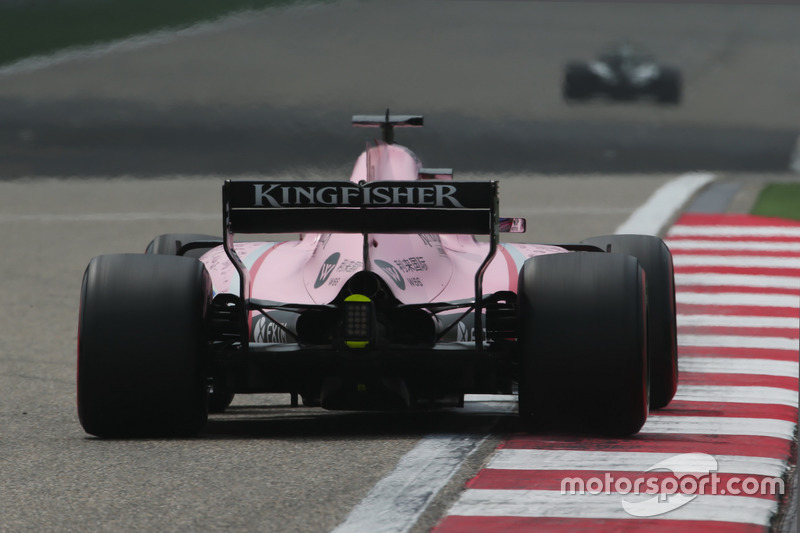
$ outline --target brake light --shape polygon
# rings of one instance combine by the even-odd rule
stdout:
[[[363,348],[367,347],[373,338],[373,334],[375,330],[375,321],[374,304],[368,297],[360,294],[354,294],[347,297],[344,301],[344,336],[345,344],[350,348]]]

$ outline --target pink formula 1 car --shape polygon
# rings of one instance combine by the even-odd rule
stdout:
[[[92,259],[83,277],[78,344],[78,412],[85,431],[96,436],[192,435],[201,432],[210,413],[224,411],[236,393],[289,393],[293,404],[351,410],[421,409],[462,406],[465,394],[518,394],[519,414],[526,426],[621,434],[636,433],[645,422],[649,409],[667,405],[675,393],[677,382],[675,307],[672,258],[663,241],[653,236],[619,235],[597,237],[575,244],[500,244],[499,233],[524,231],[525,220],[498,216],[498,182],[454,181],[449,170],[423,168],[413,152],[393,142],[393,127],[422,126],[421,116],[383,116],[354,116],[354,125],[381,127],[384,139],[370,144],[357,160],[350,181],[226,181],[223,186],[223,239],[202,235],[168,234],[154,238],[144,254],[103,255]],[[237,234],[298,233],[301,238],[282,242],[234,242]]]

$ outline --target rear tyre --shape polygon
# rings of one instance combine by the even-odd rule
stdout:
[[[78,344],[78,412],[80,421],[86,432],[101,437],[193,436],[200,432],[207,421],[207,385],[204,370],[204,357],[207,346],[205,322],[212,294],[210,278],[203,264],[192,258],[140,254],[120,254],[94,257],[84,273],[81,296]]]
[[[221,243],[220,237],[203,234],[190,234],[175,233],[159,235],[148,244],[145,253],[160,255],[177,255],[186,244],[208,242],[207,245],[186,249],[183,256],[188,257],[199,258],[208,251]],[[233,401],[235,395],[220,384],[215,384],[209,395],[209,412],[215,414],[224,413]]]
[[[593,245],[610,252],[635,256],[645,271],[649,311],[648,331],[650,362],[650,409],[658,409],[667,406],[676,393],[678,380],[677,336],[674,270],[671,252],[663,241],[658,237],[646,235],[608,235],[585,239],[583,243]]]
[[[613,435],[626,435],[638,432],[646,421],[648,410],[646,308],[643,270],[633,256],[585,252],[574,252],[533,257],[524,264],[519,280],[519,413],[523,422],[536,427],[596,432]]]

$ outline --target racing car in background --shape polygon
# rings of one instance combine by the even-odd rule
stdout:
[[[624,42],[611,47],[601,52],[595,59],[588,61],[573,61],[568,63],[565,69],[563,84],[563,96],[567,101],[576,102],[584,101],[597,97],[606,97],[618,101],[628,101],[644,98],[654,98],[658,103],[676,105],[680,103],[682,95],[682,83],[679,69],[658,64],[652,56],[629,43]]]
[[[394,128],[422,126],[422,116],[391,114],[353,117],[355,126],[382,128],[382,138],[370,141],[355,163],[349,181],[226,180],[222,186],[222,236],[167,234],[156,237],[143,253],[103,255],[91,259],[83,277],[78,328],[77,397],[79,420],[87,433],[102,437],[179,436],[200,434],[210,414],[224,411],[237,393],[289,393],[292,404],[339,410],[392,410],[463,406],[465,394],[518,394],[519,417],[528,428],[554,428],[621,435],[638,432],[651,409],[666,406],[675,394],[678,376],[672,255],[660,238],[642,235],[597,236],[575,244],[500,244],[500,233],[526,231],[524,219],[500,217],[498,181],[455,181],[449,169],[426,169],[411,150],[394,142]],[[238,234],[288,234],[300,237],[277,242],[236,240]]]

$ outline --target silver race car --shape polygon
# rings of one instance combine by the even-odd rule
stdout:
[[[651,98],[662,104],[676,105],[680,103],[682,95],[681,73],[676,68],[662,65],[656,62],[652,56],[629,43],[623,43],[609,48],[590,61],[571,61],[566,66],[563,84],[563,95],[566,101],[579,102],[598,97],[604,97],[619,101],[630,101],[645,98]]]

